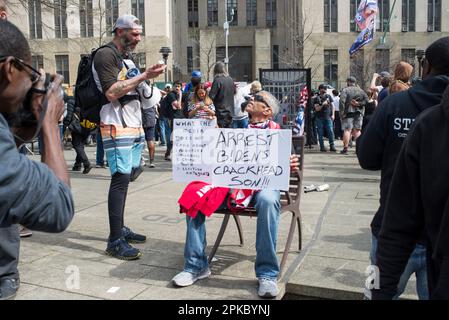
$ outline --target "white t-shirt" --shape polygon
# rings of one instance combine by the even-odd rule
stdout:
[[[126,95],[137,96],[137,99],[127,102],[124,106],[117,100],[104,105],[101,109],[100,116],[101,123],[108,125],[114,125],[125,126],[133,128],[138,128],[142,127],[142,122],[141,107],[137,91],[133,90]],[[135,64],[130,59],[124,59],[124,64],[117,77],[118,81],[126,80],[127,68],[135,68]],[[97,73],[92,63],[92,69],[95,81],[99,90],[102,91],[101,84]]]
[[[340,97],[338,96],[333,96],[332,94],[333,102],[334,110],[336,111],[340,111],[339,110]]]

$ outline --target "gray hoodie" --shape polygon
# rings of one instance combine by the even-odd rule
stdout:
[[[0,227],[4,228],[14,224],[21,224],[31,229],[46,232],[62,232],[67,228],[74,215],[74,207],[72,195],[69,187],[56,177],[47,165],[33,161],[18,152],[12,135],[4,117],[0,113]]]

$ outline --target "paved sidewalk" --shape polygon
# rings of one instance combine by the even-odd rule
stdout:
[[[169,280],[182,270],[185,235],[185,216],[178,213],[177,199],[185,186],[171,180],[171,163],[163,159],[164,149],[157,146],[156,168],[146,168],[138,180],[130,184],[125,214],[125,224],[137,232],[147,235],[148,239],[145,244],[136,245],[144,254],[138,261],[125,262],[112,258],[104,254],[109,227],[107,211],[107,197],[110,178],[108,170],[95,168],[87,175],[77,172],[71,172],[71,181],[76,207],[76,215],[68,230],[61,234],[50,234],[34,232],[33,236],[22,240],[19,268],[22,284],[16,299],[257,299],[257,280],[254,275],[255,247],[255,219],[242,218],[245,240],[245,246],[239,248],[237,230],[231,221],[216,256],[218,260],[212,266],[212,277],[187,288],[174,288]],[[302,206],[303,228],[303,251],[298,253],[296,235],[284,274],[280,280],[281,298],[286,293],[302,296],[336,299],[360,299],[365,279],[364,272],[369,263],[370,230],[369,225],[378,204],[379,173],[366,172],[359,168],[353,150],[346,157],[339,154],[323,153],[306,150],[305,161],[305,184],[328,183],[331,187],[329,191],[303,194]],[[213,244],[222,220],[222,215],[210,218],[207,224],[208,251]],[[282,215],[279,231],[278,258],[282,255],[291,216]],[[75,151],[65,151],[68,167],[72,167]],[[87,147],[89,158],[94,159],[95,147]]]

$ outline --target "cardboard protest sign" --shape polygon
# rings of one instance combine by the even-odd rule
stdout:
[[[212,168],[202,162],[202,149],[212,141],[207,134],[204,134],[206,130],[210,130],[216,127],[216,120],[200,119],[174,119],[173,144],[173,155],[172,159],[173,163],[173,180],[180,182],[189,182],[198,180],[210,183],[212,183],[210,172]]]
[[[189,125],[175,127],[174,134],[173,176],[175,181],[184,182],[199,180],[218,186],[246,189],[260,189],[287,190],[289,186],[291,143],[291,130],[245,129],[214,129],[209,126],[201,127],[201,122],[199,127]]]

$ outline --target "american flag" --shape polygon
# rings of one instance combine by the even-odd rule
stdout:
[[[302,89],[300,90],[299,99],[299,105],[301,105],[305,107],[307,103],[308,99],[308,89],[307,85],[304,85]]]
[[[370,26],[371,22],[375,17],[375,16],[378,11],[378,5],[377,0],[363,0],[360,4],[357,11],[355,18],[355,21],[360,29],[361,30],[363,30]]]

